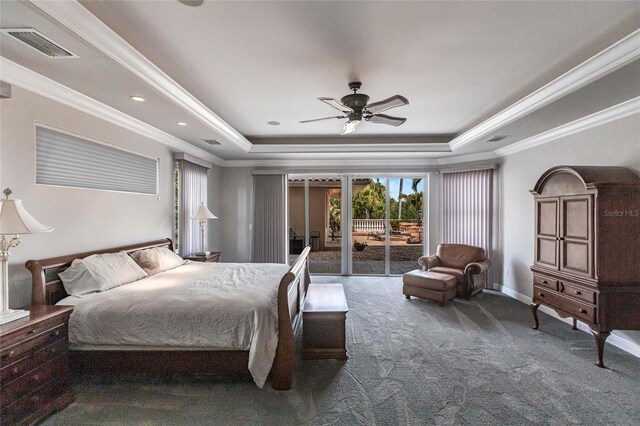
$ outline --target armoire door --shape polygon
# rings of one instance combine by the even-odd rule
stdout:
[[[539,197],[535,199],[536,207],[536,230],[535,263],[549,268],[558,269],[558,213],[559,201],[558,197],[548,198]]]
[[[581,195],[577,196],[560,197],[560,230],[559,234],[560,242],[560,270],[590,277],[592,276],[593,260],[592,242],[593,228],[593,204],[591,195]]]

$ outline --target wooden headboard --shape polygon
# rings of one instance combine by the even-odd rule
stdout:
[[[73,260],[87,257],[94,254],[114,253],[122,251],[129,253],[139,250],[157,247],[166,247],[173,251],[173,244],[171,239],[163,239],[154,241],[87,252],[74,254],[39,260],[30,260],[25,263],[26,268],[32,273],[32,305],[54,305],[59,301],[68,296],[60,279],[58,274],[68,268]]]

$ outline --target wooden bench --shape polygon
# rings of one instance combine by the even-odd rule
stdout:
[[[303,310],[303,344],[302,359],[336,359],[347,360],[345,323],[348,306],[342,284],[336,283],[328,284],[310,284],[307,293]]]

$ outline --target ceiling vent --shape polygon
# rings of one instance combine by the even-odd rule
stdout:
[[[19,40],[47,56],[54,59],[63,58],[77,58],[79,57],[67,49],[54,42],[33,28],[21,28],[19,29],[2,29],[1,31]]]
[[[499,142],[511,136],[509,135],[495,135],[490,138],[484,141],[487,142]]]
[[[211,139],[204,139],[203,141],[207,143],[208,144],[212,145],[217,146],[221,145],[221,142],[217,141],[219,140]]]

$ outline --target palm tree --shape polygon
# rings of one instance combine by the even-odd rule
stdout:
[[[372,219],[375,213],[381,213],[380,210],[384,208],[385,193],[384,195],[385,187],[379,182],[371,182],[353,197],[353,209],[356,217],[359,216],[365,216],[364,219]]]
[[[416,178],[412,179],[412,189],[414,192],[418,192],[418,186],[422,180],[422,178]]]

